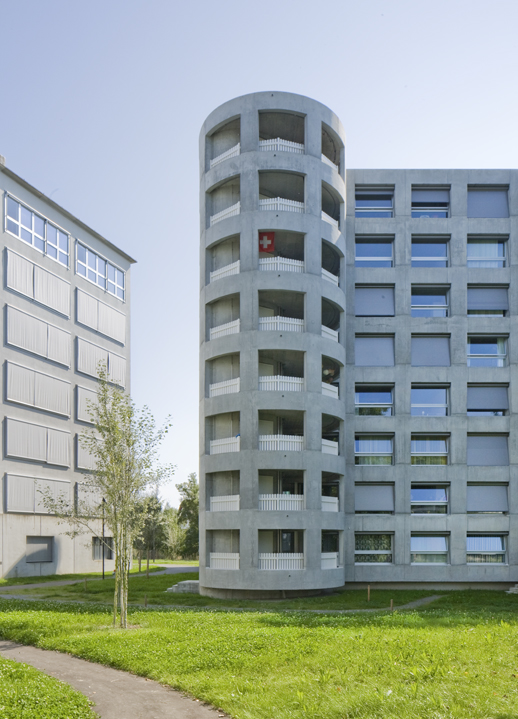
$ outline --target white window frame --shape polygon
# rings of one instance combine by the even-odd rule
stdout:
[[[380,218],[387,219],[394,217],[394,187],[392,186],[387,187],[375,186],[371,187],[365,186],[357,186],[355,189],[355,217],[358,219],[366,216],[362,213],[364,212],[373,213],[379,215]],[[391,194],[391,207],[384,207],[373,205],[369,207],[359,208],[356,204],[359,195],[367,195],[369,194]],[[383,217],[383,213],[390,213],[389,217]]]
[[[122,302],[125,302],[126,294],[126,274],[123,269],[109,260],[98,252],[93,250],[85,243],[77,238],[75,245],[75,274],[104,291],[105,293],[115,297]],[[117,282],[116,278],[117,276],[115,271],[115,282],[110,281],[108,269],[111,266],[114,270],[122,273],[124,286],[120,286]],[[102,277],[105,282],[104,286],[93,280],[88,277],[89,271],[95,273],[96,277]],[[79,246],[85,249],[87,254],[86,258],[86,262],[79,260],[78,251]],[[96,268],[94,271],[88,264],[88,253],[96,258]],[[105,263],[106,268],[104,277],[98,270],[98,259]],[[110,282],[115,286],[115,292],[107,288]],[[78,269],[79,266],[84,267],[86,274],[82,274]],[[122,289],[122,298],[117,293],[117,288]]]
[[[389,532],[355,532],[355,564],[358,565],[372,566],[383,565],[390,565],[394,563],[394,534]],[[390,550],[356,550],[356,536],[386,536],[390,537],[391,545]],[[390,561],[378,562],[373,562],[357,561],[356,557],[359,555],[378,555],[390,555]]]
[[[495,565],[502,566],[508,564],[507,555],[507,543],[508,535],[504,534],[486,533],[483,534],[469,533],[466,536],[466,563],[469,564]],[[478,537],[498,537],[502,539],[503,550],[490,550],[486,551],[480,550],[468,550],[467,546],[469,537]],[[503,562],[479,561],[481,562],[470,561],[469,557],[478,555],[493,556],[503,556]]]
[[[449,267],[449,253],[450,237],[442,238],[439,236],[413,236],[411,239],[411,266],[414,266],[413,261],[425,263],[426,262],[431,263],[439,261],[445,261],[445,267]],[[413,247],[418,244],[446,244],[446,255],[442,256],[418,257],[413,255]]]
[[[445,304],[432,305],[422,304],[413,304],[412,299],[419,296],[419,294],[414,295],[414,290],[427,290],[426,286],[420,285],[413,285],[411,288],[411,317],[449,317],[449,288],[444,288],[433,286],[429,288],[429,294],[434,294],[434,289],[437,293],[437,295],[442,294],[442,290],[444,289]],[[418,312],[421,311],[433,311],[436,310],[440,310],[444,312],[444,314],[438,315],[422,315],[414,314],[414,311]],[[441,293],[436,291],[441,289]]]
[[[360,452],[356,451],[356,445],[355,448],[355,466],[382,467],[393,466],[394,462],[394,434],[374,433],[355,433],[355,446],[357,438],[360,440],[367,437],[390,440],[391,444],[391,453],[383,452]],[[368,464],[356,463],[356,457],[390,457],[390,463]]]
[[[411,514],[422,515],[436,514],[437,515],[443,516],[449,513],[450,490],[450,486],[447,484],[412,483],[411,487],[411,491],[415,489],[426,489],[432,487],[439,489],[444,489],[446,494],[446,500],[442,501],[433,500],[415,501],[411,499],[411,510]],[[429,512],[431,513],[414,512],[412,509],[415,506],[446,506],[446,512]]]
[[[359,412],[356,411],[361,408],[384,409],[389,409],[391,410],[390,414],[382,416],[394,416],[394,386],[385,385],[381,385],[379,391],[383,391],[381,388],[389,389],[391,394],[392,400],[390,403],[382,403],[378,402],[372,403],[366,403],[356,402],[356,394],[357,394],[367,390],[357,389],[357,387],[364,387],[368,389],[374,388],[376,385],[355,385],[355,415],[360,416]],[[370,416],[368,415],[360,415],[363,416]]]
[[[436,536],[444,537],[446,546],[446,551],[430,550],[423,550],[413,551],[410,544],[410,559],[411,565],[428,566],[442,566],[449,565],[450,561],[449,554],[450,547],[449,534],[435,533],[430,533],[428,534],[416,532],[411,534],[411,538],[420,536],[425,537],[438,537]],[[446,561],[442,562],[416,562],[413,558],[415,554],[424,555],[444,555]]]
[[[450,386],[443,386],[423,385],[411,384],[411,391],[414,389],[418,390],[435,389],[442,389],[446,391],[446,404],[435,404],[429,403],[423,404],[411,403],[411,417],[449,416],[449,402]],[[443,415],[426,414],[422,415],[416,415],[412,414],[412,408],[445,408],[445,414]]]
[[[366,236],[355,236],[355,265],[357,261],[374,264],[376,262],[390,262],[389,267],[394,267],[394,237],[377,236],[379,237],[373,236],[372,237]],[[357,247],[362,244],[381,244],[390,246],[390,255],[383,257],[358,257],[356,253]]]
[[[469,353],[469,348],[471,343],[470,340],[475,339],[485,339],[484,335],[470,334],[467,339],[466,354],[467,352],[467,366],[477,366],[469,364],[471,359],[492,359],[496,360],[496,364],[492,365],[487,365],[485,366],[502,368],[507,366],[508,348],[508,337],[503,335],[488,335],[486,339],[497,339],[495,340],[503,339],[505,342],[505,352],[502,354],[477,354]]]
[[[446,453],[429,451],[425,452],[415,452],[411,450],[411,458],[416,457],[446,457],[446,463],[434,464],[415,464],[411,462],[411,466],[422,468],[425,467],[437,467],[448,466],[449,462],[450,448],[450,434],[414,433],[411,436],[411,443],[414,441],[420,441],[420,438],[426,437],[431,439],[444,440],[446,441]]]
[[[484,237],[468,236],[467,241],[467,248],[471,242],[480,244],[484,242],[487,244],[493,244],[497,243],[503,245],[503,253],[502,257],[495,257],[473,256],[471,257],[467,254],[466,260],[468,268],[482,268],[499,269],[507,266],[507,248],[508,238],[489,237]],[[493,262],[500,263],[492,267],[470,263],[477,263],[479,262]]]

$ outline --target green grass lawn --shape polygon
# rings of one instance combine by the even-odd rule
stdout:
[[[451,592],[424,609],[381,614],[331,615],[274,612],[166,611],[131,609],[129,615],[130,630],[111,630],[109,608],[100,606],[0,600],[0,636],[46,648],[55,649],[149,677],[188,692],[223,709],[237,719],[516,719],[518,715],[518,596],[488,591]]]
[[[72,689],[68,685],[46,675],[29,666],[0,657],[0,718],[5,719],[54,719],[59,716],[68,719],[93,719],[98,716],[90,709],[90,703],[86,697]]]
[[[98,573],[66,574],[52,575],[5,578],[0,578],[0,590],[2,587],[17,586],[27,584],[44,583],[63,580],[80,580],[85,578],[90,579],[98,579],[103,576],[101,572]],[[161,571],[166,567],[158,565],[150,565],[150,573]],[[131,575],[138,573],[138,564],[130,570]],[[106,577],[111,577],[111,571],[107,571],[105,574]],[[145,572],[145,564],[142,571]]]

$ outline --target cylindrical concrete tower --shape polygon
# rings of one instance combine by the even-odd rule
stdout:
[[[345,368],[344,219],[344,131],[338,118],[326,107],[306,97],[280,92],[261,92],[237,98],[217,108],[206,120],[200,135],[201,285],[200,334],[200,592],[214,596],[279,596],[317,592],[344,585],[343,555],[344,435],[345,406],[341,392]]]

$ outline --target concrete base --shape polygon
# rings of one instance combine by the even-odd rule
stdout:
[[[319,596],[324,596],[332,594],[335,590],[331,589],[287,590],[246,590],[219,588],[204,587],[200,586],[199,593],[204,596],[222,599],[240,599],[263,600],[280,600],[293,598]]]
[[[380,590],[442,590],[446,591],[451,590],[465,590],[469,589],[482,590],[490,590],[501,591],[510,589],[513,585],[512,583],[498,582],[405,582],[392,582],[382,583],[379,582],[375,583],[346,583],[340,591],[349,590],[367,589],[368,585],[373,590],[377,589]]]
[[[198,594],[200,593],[199,584],[199,580],[188,580],[179,582],[166,590],[167,592],[180,593],[193,593]]]

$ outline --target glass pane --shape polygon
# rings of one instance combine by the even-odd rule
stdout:
[[[411,508],[411,513],[418,514],[447,514],[447,504],[427,504],[419,505],[421,504],[412,503]]]
[[[19,236],[19,226],[12,221],[14,220],[8,219],[7,220],[7,227],[8,231],[16,235],[17,236]]]
[[[448,218],[448,210],[444,209],[432,208],[426,209],[422,209],[412,209],[411,216],[414,218],[418,218],[422,217],[427,218]]]
[[[412,405],[411,410],[411,416],[447,416],[447,406],[416,406]]]
[[[38,236],[43,237],[45,236],[45,223],[43,219],[39,216],[35,214],[34,217],[34,231]]]
[[[411,502],[447,502],[447,492],[445,487],[411,487]]]
[[[447,400],[447,388],[411,388],[411,404],[446,404]]]
[[[87,256],[87,261],[88,267],[89,267],[94,270],[96,269],[96,264],[97,256],[93,253],[89,251],[86,252]]]
[[[117,288],[117,296],[121,299],[123,300],[124,298],[124,290],[121,288]]]
[[[377,211],[372,209],[365,209],[357,208],[355,212],[355,217],[378,218],[387,218],[392,217],[392,210],[381,210]]]
[[[365,243],[356,243],[356,257],[373,257],[392,258],[392,243]]]
[[[59,246],[61,250],[68,254],[68,235],[62,232],[59,232],[58,235],[59,242]]]
[[[363,193],[356,196],[356,207],[360,208],[364,207],[369,208],[375,207],[386,208],[392,208],[392,193]]]
[[[10,197],[7,197],[7,216],[19,222],[19,208],[20,204]]]
[[[64,253],[60,251],[59,254],[59,262],[64,265],[68,267],[68,254],[64,254]]]
[[[355,563],[392,563],[392,554],[355,554]]]
[[[372,260],[362,259],[355,259],[355,267],[392,267],[392,259],[376,259]]]
[[[123,272],[117,269],[116,270],[116,282],[120,287],[124,288],[125,284],[125,276]]]
[[[415,455],[411,457],[411,464],[414,465],[428,466],[435,465],[447,465],[447,456],[435,455],[425,456],[427,455]]]
[[[372,452],[381,453],[392,453],[392,439],[388,438],[373,436],[365,436],[360,438],[355,438],[355,446],[356,452],[368,453]]]
[[[364,456],[355,456],[355,465],[368,465],[372,466],[377,465],[392,465],[392,456],[385,456],[375,455],[371,456],[368,455]]]
[[[381,391],[362,391],[356,392],[355,400],[357,404],[365,404],[363,403],[374,404],[378,403],[381,404],[388,404],[392,403],[392,391]]]
[[[43,252],[44,252],[45,248],[45,241],[37,236],[35,236],[34,239],[34,246],[39,250]]]
[[[89,269],[88,271],[88,275],[87,276],[89,280],[95,283],[96,281],[97,275],[95,271]]]
[[[86,268],[82,265],[78,264],[77,269],[77,273],[82,276],[85,277],[86,277]]]
[[[108,281],[107,284],[107,289],[109,293],[115,294],[115,286],[112,282]]]
[[[99,274],[104,278],[106,277],[106,268],[107,264],[106,261],[99,257],[98,256],[97,269]]]
[[[447,260],[412,260],[411,267],[447,267]]]
[[[503,353],[502,342],[497,339],[499,338],[470,338],[468,341],[468,354],[499,354]]]
[[[55,246],[57,246],[57,230],[55,227],[48,223],[47,226],[47,243],[49,243]]]
[[[25,208],[26,207],[21,206],[21,221],[22,225],[31,230],[32,230],[32,212]]]
[[[56,247],[51,244],[47,243],[47,255],[54,259],[57,259],[58,253],[58,251]]]
[[[433,536],[419,536],[413,535],[411,538],[411,552],[422,552],[426,551],[437,552],[443,552],[447,551],[447,538],[444,536],[431,535]]]
[[[446,438],[424,437],[416,438],[411,440],[411,452],[414,453],[447,453],[447,442]]]
[[[115,268],[113,265],[109,264],[108,265],[108,279],[112,281],[113,282],[115,282]]]
[[[386,534],[372,534],[368,535],[358,534],[355,537],[355,550],[368,550],[372,551],[379,550],[384,550],[391,551],[392,545],[392,535]]]
[[[101,276],[102,275],[97,275],[97,284],[101,287],[105,289],[106,287],[106,281],[105,277]]]
[[[483,258],[489,258],[491,259],[504,257],[504,242],[496,240],[469,240],[467,247],[467,255],[468,259],[472,257]]]
[[[467,554],[466,559],[467,563],[505,563],[505,554],[473,554],[469,553],[471,554]]]
[[[32,244],[32,233],[22,227],[21,230],[21,238],[29,244]]]
[[[359,416],[392,416],[392,406],[387,407],[361,406],[357,406],[355,409],[355,414]]]
[[[83,245],[77,244],[76,246],[77,260],[85,264],[86,262],[86,249]]]
[[[447,563],[447,554],[411,554],[411,563],[440,563],[444,564]]]
[[[447,252],[448,242],[436,242],[430,243],[412,242],[412,259],[421,257],[430,258],[443,258],[447,256]]]
[[[485,552],[498,551],[504,551],[504,540],[502,536],[467,536],[467,551]]]
[[[443,305],[447,304],[447,295],[446,291],[438,293],[427,294],[418,290],[412,290],[412,305]]]

